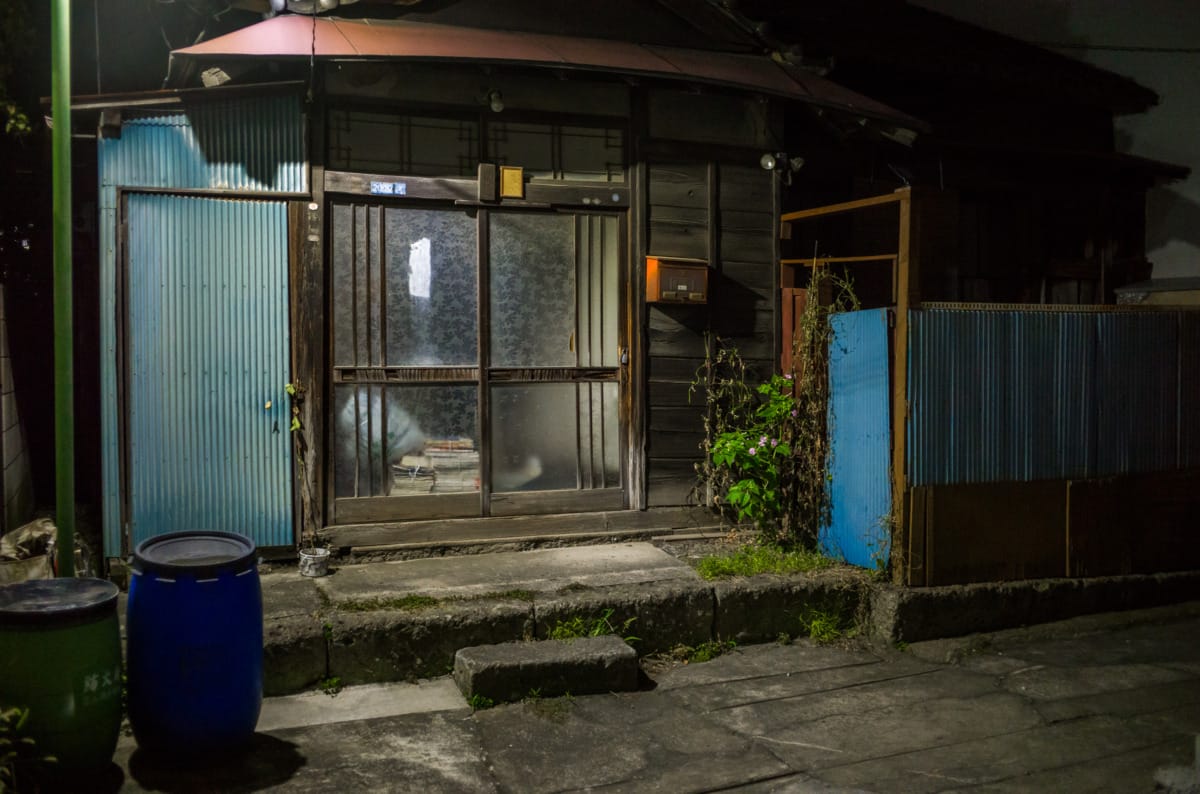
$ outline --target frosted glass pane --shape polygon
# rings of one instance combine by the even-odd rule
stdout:
[[[579,485],[576,385],[564,383],[493,386],[492,391],[492,447],[491,451],[492,489],[497,492],[563,489],[576,489]]]
[[[492,388],[492,488],[496,492],[620,487],[618,383],[607,383],[498,385]]]
[[[490,255],[491,367],[530,367],[575,366],[576,271],[573,217],[564,215],[542,214],[493,214],[490,227]]]
[[[477,258],[476,221],[462,212],[389,208],[386,212],[385,234],[387,279],[386,301],[387,339],[387,365],[392,366],[429,366],[450,365],[473,366],[477,364]]]
[[[334,323],[334,366],[382,366],[381,310],[378,298],[381,280],[380,259],[380,245],[382,214],[379,207],[335,205],[333,211],[333,275],[332,292]]]
[[[615,367],[619,365],[618,335],[619,321],[618,289],[619,285],[619,220],[612,216],[578,216],[578,247],[577,282],[579,286],[578,309],[578,366]]]
[[[445,386],[337,386],[334,392],[334,467],[336,497],[402,496],[479,490],[479,444],[476,385]]]

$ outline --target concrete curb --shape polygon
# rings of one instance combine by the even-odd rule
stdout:
[[[868,632],[873,640],[886,643],[924,641],[1045,623],[1093,613],[1112,612],[1171,604],[1200,599],[1200,570],[1159,574],[1114,576],[1083,579],[1051,579],[920,588],[906,588],[877,584],[871,587]]]
[[[444,675],[452,670],[456,652],[461,648],[546,638],[553,624],[576,616],[592,620],[610,611],[608,621],[619,632],[639,638],[634,644],[640,656],[717,640],[733,640],[745,644],[802,634],[799,618],[810,608],[857,621],[866,636],[877,643],[915,642],[1031,625],[1083,615],[1200,600],[1200,571],[1087,579],[1056,579],[925,588],[908,588],[820,575],[762,576],[711,582],[679,580],[533,593],[527,598],[446,599],[424,608],[342,611],[322,600],[312,580],[283,579],[264,586],[264,689],[268,696],[300,691],[334,676],[344,685],[403,680]]]

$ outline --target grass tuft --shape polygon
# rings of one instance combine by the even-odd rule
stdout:
[[[834,566],[833,560],[817,552],[804,550],[786,551],[774,546],[764,545],[746,545],[729,555],[715,555],[702,558],[696,564],[697,572],[705,579],[710,580],[762,574],[783,574],[808,572]]]

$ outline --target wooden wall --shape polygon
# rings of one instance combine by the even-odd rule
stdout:
[[[647,255],[705,262],[710,268],[708,304],[700,306],[652,304],[647,307],[647,507],[658,507],[694,503],[695,463],[700,461],[703,437],[704,391],[691,392],[691,385],[705,357],[705,334],[712,332],[737,349],[760,376],[770,373],[777,356],[776,233],[778,212],[774,176],[758,166],[756,153],[748,152],[743,156],[727,155],[681,162],[652,159],[648,166],[647,203]]]

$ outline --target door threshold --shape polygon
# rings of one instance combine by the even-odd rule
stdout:
[[[623,540],[646,539],[657,536],[720,529],[720,518],[709,509],[697,507],[682,507],[545,515],[488,517],[375,524],[326,526],[320,533],[321,539],[341,555],[349,555],[354,559],[383,556],[431,556],[439,554],[461,554],[551,545],[582,544],[606,539]]]

